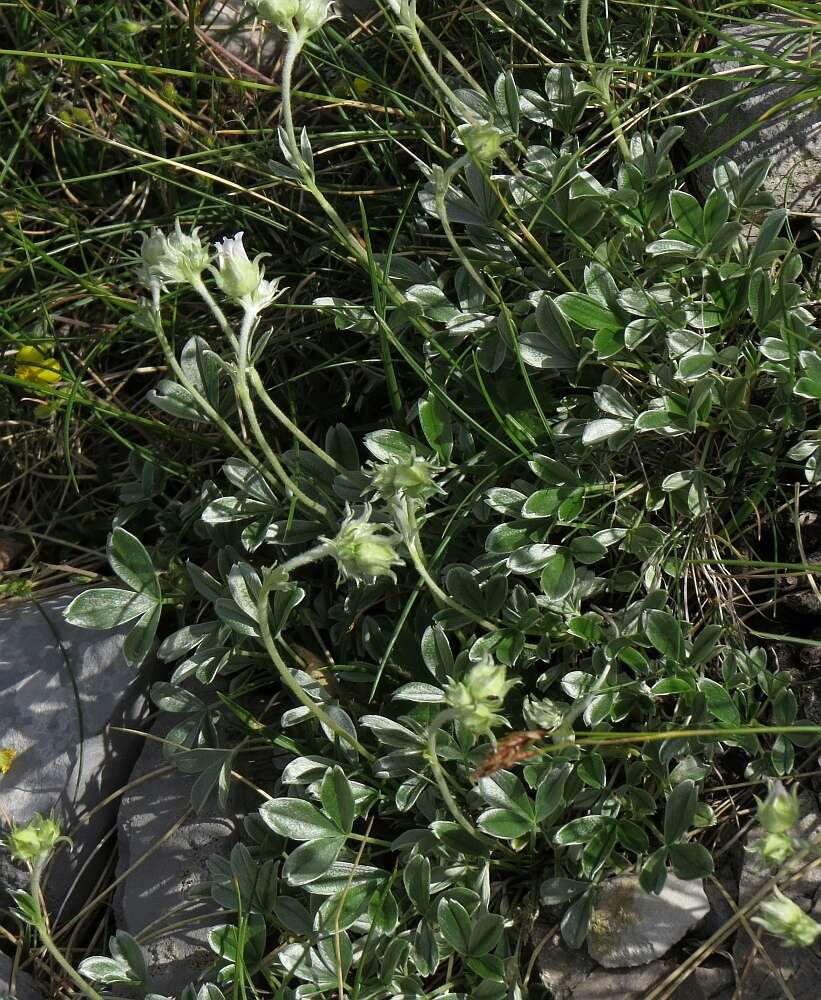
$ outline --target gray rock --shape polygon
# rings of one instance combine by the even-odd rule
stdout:
[[[821,956],[816,949],[789,948],[782,946],[778,938],[765,933],[757,924],[750,926],[785,981],[796,1000],[816,1000],[821,992]],[[733,955],[741,982],[741,995],[759,1000],[781,1000],[784,993],[765,960],[754,950],[750,936],[741,928],[736,936]],[[800,880],[782,888],[783,892],[821,923],[821,869],[814,867],[809,869]],[[754,851],[748,851],[745,857],[739,888],[739,901],[743,906],[773,874]],[[800,796],[801,816],[796,829],[800,836],[813,839],[821,837],[821,813],[818,797],[809,791]],[[747,846],[753,844],[764,832],[757,827],[751,831]]]
[[[211,899],[192,897],[191,893],[205,886],[208,879],[207,862],[210,857],[228,855],[237,835],[236,824],[222,815],[215,801],[213,810],[190,816],[165,841],[164,836],[189,811],[191,788],[196,777],[175,770],[145,779],[121,799],[118,828],[119,859],[117,870],[118,878],[137,865],[119,886],[114,902],[118,928],[139,936],[146,949],[153,992],[175,996],[189,983],[206,977],[215,957],[207,943],[207,929],[224,921]],[[142,779],[166,765],[161,742],[148,738],[131,779]],[[165,738],[174,720],[164,717],[150,734]],[[153,851],[143,863],[139,861],[147,851]]]
[[[619,970],[612,972],[600,969],[585,979],[572,993],[572,1000],[606,1000],[606,998],[618,998],[618,1000],[639,1000],[646,992],[671,973],[675,968],[675,963],[656,961],[640,968]],[[690,1000],[704,1000],[699,995],[690,990]]]
[[[12,960],[0,951],[0,1000],[40,1000],[44,1000],[44,994],[28,973],[18,969],[14,975],[14,990],[11,989],[13,968]]]
[[[0,777],[3,820],[16,824],[26,823],[34,814],[55,811],[65,832],[72,832],[74,848],[61,850],[47,874],[44,888],[52,919],[73,914],[90,893],[113,847],[113,838],[105,839],[105,832],[113,827],[116,803],[91,813],[95,806],[125,784],[139,750],[139,740],[110,730],[109,725],[129,727],[137,723],[144,708],[145,677],[127,664],[121,654],[123,632],[98,632],[70,626],[63,619],[63,611],[73,594],[0,610],[0,741],[17,752],[8,773]],[[12,865],[4,851],[0,855],[0,884],[19,888],[27,882],[27,873]]]
[[[572,950],[563,943],[560,933],[554,933],[539,953],[535,964],[541,981],[554,1000],[569,1000],[575,995],[574,991],[581,986],[597,966],[583,949]],[[539,945],[548,929],[547,924],[537,924],[532,935],[532,940],[534,947]]]
[[[734,159],[742,168],[760,157],[771,157],[773,164],[766,186],[773,194],[777,204],[786,207],[795,214],[805,214],[811,218],[821,217],[821,112],[815,99],[802,99],[789,107],[790,99],[803,90],[818,86],[813,76],[800,68],[785,68],[785,62],[806,59],[810,45],[818,44],[809,28],[788,17],[767,14],[748,24],[729,23],[721,26],[721,31],[727,40],[725,52],[715,60],[694,94],[698,110],[686,118],[689,145],[700,154],[709,154],[729,144],[727,149],[715,155]],[[704,187],[710,187],[710,163],[698,175]],[[777,104],[780,108],[777,113],[768,114]],[[756,51],[761,52],[763,58],[756,58]]]
[[[213,0],[206,9],[200,23],[204,31],[229,53],[244,63],[270,76],[274,61],[282,43],[282,35],[277,30],[264,26],[243,0]]]
[[[595,961],[608,968],[619,968],[643,965],[661,957],[707,914],[710,906],[700,880],[686,881],[669,874],[661,894],[646,893],[639,884],[638,876],[621,876],[603,882],[594,908],[587,938],[588,952]]]

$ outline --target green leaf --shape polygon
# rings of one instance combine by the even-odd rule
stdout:
[[[470,952],[471,919],[464,907],[456,900],[450,900],[444,897],[439,904],[437,913],[442,933],[449,945],[460,955],[466,955]]]
[[[69,605],[64,613],[65,620],[75,626],[92,629],[110,629],[138,618],[154,609],[156,602],[150,595],[112,588],[94,588],[78,595]]]
[[[393,933],[399,921],[399,910],[395,898],[389,890],[377,890],[372,896],[368,908],[368,915],[377,931],[387,935]]]
[[[589,883],[565,878],[551,878],[542,882],[540,888],[540,899],[545,906],[561,905],[575,898],[589,887]]]
[[[498,838],[511,840],[524,835],[533,829],[535,825],[534,820],[502,808],[491,808],[482,813],[477,819],[477,827],[485,833]]]
[[[559,846],[568,846],[587,843],[598,831],[613,824],[614,820],[610,817],[602,815],[592,815],[579,817],[562,826],[554,835],[554,843]]]
[[[593,904],[592,894],[587,892],[569,907],[562,918],[560,927],[562,936],[566,944],[571,948],[580,948],[586,938],[592,914]]]
[[[267,825],[276,833],[283,837],[299,841],[309,841],[320,838],[337,837],[344,831],[322,813],[312,804],[304,800],[293,798],[275,798],[264,803],[260,808],[260,814]]]
[[[427,397],[421,400],[418,405],[420,424],[428,442],[443,462],[447,463],[450,459],[453,447],[453,436],[450,413],[438,397],[429,392]]]
[[[667,848],[661,848],[651,855],[644,865],[639,876],[640,885],[647,892],[660,893],[664,886],[667,876],[666,860],[667,856]]]
[[[674,787],[667,800],[664,819],[664,839],[666,844],[670,845],[678,842],[692,825],[698,799],[697,788],[692,780],[687,779],[682,781]]]
[[[415,855],[404,868],[403,875],[403,881],[408,897],[420,915],[426,913],[430,900],[431,867],[429,858],[421,855]]]
[[[579,352],[569,326],[558,306],[545,294],[537,306],[535,316],[537,330],[528,330],[520,336],[520,353],[526,364],[536,368],[573,371],[577,371],[579,360]]]
[[[549,600],[559,602],[572,591],[576,578],[575,567],[572,560],[566,552],[560,551],[550,557],[541,574],[541,587]]]
[[[365,446],[368,450],[378,461],[387,462],[393,459],[408,461],[415,454],[429,457],[429,449],[416,439],[400,431],[392,429],[381,429],[367,434],[364,439]]]
[[[83,960],[78,967],[78,971],[86,978],[92,982],[103,985],[126,984],[141,984],[141,980],[133,978],[133,973],[128,965],[117,960],[100,956],[96,956]]]
[[[331,870],[345,844],[345,838],[338,836],[313,839],[301,844],[290,853],[283,866],[282,875],[289,885],[296,886],[306,885],[325,877]]]
[[[698,687],[704,696],[708,710],[712,716],[722,723],[729,726],[736,726],[740,724],[741,718],[740,713],[730,693],[724,686],[706,677],[698,679]]]
[[[589,752],[577,766],[576,771],[579,778],[587,785],[592,788],[601,789],[605,788],[607,777],[604,761],[600,754],[593,752]]]
[[[714,867],[713,859],[709,851],[701,844],[691,842],[671,845],[669,849],[669,855],[675,874],[681,879],[695,879],[707,877],[713,873]]]
[[[571,772],[571,767],[568,763],[554,766],[542,780],[537,789],[535,800],[536,821],[541,823],[559,809],[564,801],[564,792],[565,784]]]
[[[129,664],[136,666],[140,665],[148,654],[153,644],[161,617],[162,605],[158,604],[144,614],[134,626],[124,640],[122,651],[125,659]]]
[[[144,593],[156,601],[161,600],[161,589],[150,557],[146,549],[136,537],[121,527],[116,527],[109,536],[107,550],[108,560],[116,575],[128,586],[138,592]]]
[[[624,324],[621,320],[613,311],[590,296],[582,293],[570,292],[559,296],[556,300],[556,304],[565,316],[586,330],[596,331],[603,330],[623,330]]]
[[[494,949],[500,940],[504,927],[503,919],[499,915],[485,912],[473,918],[471,927],[468,951],[469,955],[474,958],[486,955]]]
[[[693,683],[684,678],[675,676],[671,676],[662,679],[652,686],[650,693],[652,697],[659,697],[674,694],[683,694],[695,692],[696,688]]]
[[[619,419],[608,417],[590,421],[586,424],[582,434],[582,443],[586,446],[594,446],[610,439],[614,436],[630,429],[631,424]]]
[[[478,791],[489,805],[509,810],[528,820],[532,819],[534,815],[533,805],[524,787],[516,775],[509,771],[499,771],[494,774],[480,779],[477,786]]]
[[[682,661],[684,646],[682,632],[679,622],[669,613],[656,610],[648,610],[645,615],[646,631],[647,637],[658,652],[677,663]]]
[[[342,769],[337,765],[325,775],[322,783],[320,795],[324,813],[342,832],[349,833],[352,828],[355,810],[354,799],[350,784]]]

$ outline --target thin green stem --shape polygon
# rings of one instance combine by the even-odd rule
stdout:
[[[180,384],[184,387],[194,400],[203,414],[215,425],[231,443],[249,462],[254,468],[259,470],[266,480],[275,488],[280,486],[279,482],[259,461],[253,450],[249,448],[190,380],[180,365],[164,331],[159,305],[159,289],[157,288],[154,295],[154,332],[163,352],[168,366],[173,372]]]
[[[473,837],[481,839],[481,835],[464,815],[455,800],[448,786],[447,781],[436,751],[436,744],[438,732],[444,724],[455,717],[455,712],[451,709],[447,709],[436,716],[430,725],[428,732],[427,746],[429,762],[438,787],[445,803],[457,823],[469,834]]]
[[[303,445],[337,473],[345,473],[345,468],[302,431],[273,400],[267,391],[255,367],[251,364],[248,369],[248,376],[252,386],[263,404],[280,423]]]
[[[100,994],[77,972],[55,944],[47,928],[40,902],[40,882],[44,858],[33,862],[30,885],[30,893],[38,915],[38,921],[35,926],[41,940],[46,949],[65,972],[78,989],[91,1000],[103,1000]]]
[[[291,478],[278,457],[269,444],[256,415],[248,384],[248,358],[250,338],[258,317],[254,309],[246,309],[241,326],[237,351],[237,360],[235,384],[237,395],[253,435],[270,466],[285,489],[292,496],[304,507],[331,523],[334,522],[326,507],[305,494]]]
[[[193,288],[200,296],[209,308],[234,349],[236,350],[238,345],[237,339],[232,328],[220,306],[216,302],[208,289],[199,277],[193,284]]]
[[[322,707],[315,703],[299,684],[282,658],[276,646],[269,624],[269,597],[277,581],[277,568],[275,567],[265,572],[257,604],[257,617],[265,649],[278,672],[283,683],[298,701],[310,711],[320,724],[340,739],[352,745],[361,756],[373,761],[374,755],[363,746],[359,741],[327,714]]]

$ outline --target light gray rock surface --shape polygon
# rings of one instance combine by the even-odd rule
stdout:
[[[18,969],[14,977],[14,990],[10,989],[13,971],[13,964],[11,959],[0,951],[0,1000],[41,1000],[45,1000],[43,993],[28,973]]]
[[[716,45],[726,40],[726,50],[716,58],[693,96],[700,109],[685,119],[690,147],[699,154],[707,154],[729,143],[729,148],[714,157],[732,158],[742,167],[761,157],[770,157],[774,164],[765,186],[773,193],[777,205],[821,222],[821,106],[816,98],[799,98],[793,107],[781,106],[777,112],[769,113],[807,88],[818,87],[812,75],[788,64],[806,58],[810,44],[817,50],[818,40],[808,28],[785,16],[766,14],[750,24],[727,23],[720,26],[724,39],[717,39]],[[703,186],[710,187],[711,161],[700,172],[699,179]]]
[[[777,938],[764,932],[758,925],[751,925],[755,934],[785,981],[795,1000],[816,1000],[821,994],[821,956],[818,949],[784,948]],[[758,953],[754,954],[751,939],[741,928],[736,936],[733,955],[741,982],[741,995],[759,1000],[781,1000],[785,994],[766,962]],[[821,867],[813,867],[799,880],[788,886],[782,886],[782,891],[821,923]],[[748,901],[773,874],[754,851],[747,851],[741,875],[739,890],[739,901],[741,905]],[[801,818],[796,829],[799,835],[805,838],[817,839],[821,837],[821,813],[818,796],[808,791],[801,795]],[[760,828],[754,828],[748,840],[749,847],[763,834]]]
[[[250,66],[269,76],[277,53],[281,47],[282,36],[278,31],[263,26],[243,0],[212,0],[199,22],[203,30],[229,53]]]
[[[213,810],[190,816],[160,846],[156,846],[189,810],[191,789],[196,776],[173,771],[146,779],[122,798],[118,824],[118,877],[137,864],[146,851],[153,851],[121,884],[114,899],[117,927],[136,936],[150,928],[145,943],[152,991],[176,997],[188,983],[207,977],[215,957],[207,943],[208,928],[225,921],[210,897],[198,898],[190,896],[208,880],[207,862],[212,856],[227,856],[236,838],[236,823],[224,817],[215,800]],[[142,779],[166,765],[161,742],[148,738],[131,779]],[[175,720],[165,715],[151,733],[164,738]]]
[[[45,890],[52,918],[69,916],[87,898],[113,845],[113,838],[103,839],[114,823],[116,801],[86,820],[95,806],[126,783],[139,749],[139,740],[111,731],[109,727],[137,725],[144,707],[144,679],[121,655],[123,633],[85,630],[67,624],[61,615],[74,594],[0,609],[0,744],[17,752],[8,773],[0,776],[0,823],[24,824],[36,813],[55,811],[65,832],[73,831],[74,849],[62,849],[47,875]],[[0,886],[19,887],[27,881],[26,873],[13,866],[4,851],[0,855]]]
[[[594,907],[587,939],[589,956],[606,968],[620,968],[644,965],[660,958],[706,915],[710,907],[700,880],[686,881],[669,874],[661,894],[647,893],[639,886],[638,876],[621,876],[603,882]]]

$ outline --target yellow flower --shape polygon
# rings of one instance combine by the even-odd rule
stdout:
[[[50,384],[60,381],[63,377],[58,359],[48,357],[36,347],[31,345],[23,347],[17,352],[15,374],[17,378],[29,382],[44,384]]]
[[[366,98],[372,93],[373,87],[370,81],[362,77],[358,76],[353,79],[353,88],[356,94],[361,98]]]
[[[6,774],[10,769],[14,759],[17,755],[17,751],[9,747],[0,747],[0,774]]]

